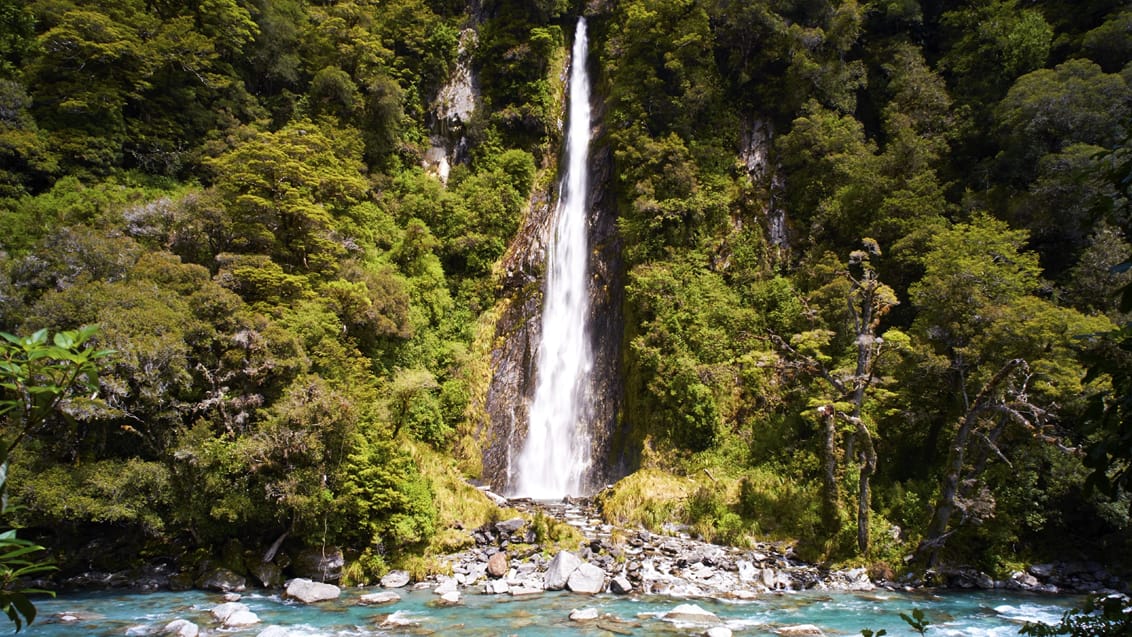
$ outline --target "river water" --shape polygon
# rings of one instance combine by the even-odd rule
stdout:
[[[437,597],[428,591],[401,591],[402,601],[379,607],[359,606],[358,597],[379,589],[344,589],[341,599],[309,607],[281,600],[278,595],[248,594],[241,599],[263,622],[250,628],[220,630],[207,611],[222,602],[220,594],[200,592],[65,595],[39,601],[40,618],[21,633],[30,637],[156,635],[173,619],[185,619],[200,625],[202,635],[254,636],[274,625],[276,634],[288,637],[398,635],[483,636],[506,635],[567,637],[573,635],[702,635],[707,626],[673,624],[658,616],[682,603],[693,603],[717,615],[736,636],[776,635],[783,627],[811,624],[821,628],[825,635],[859,635],[862,628],[885,629],[892,636],[916,634],[900,620],[899,613],[922,609],[932,625],[927,634],[938,636],[1016,636],[1023,621],[1056,622],[1067,607],[1081,603],[1081,598],[1040,596],[1010,592],[896,592],[844,593],[794,592],[765,595],[753,601],[683,600],[661,597],[582,596],[561,591],[519,598],[465,593],[459,606],[436,606]],[[572,609],[595,608],[606,618],[597,622],[581,623],[568,620]],[[390,626],[390,622],[409,622],[411,626]]]

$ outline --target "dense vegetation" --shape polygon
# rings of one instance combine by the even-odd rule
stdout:
[[[1128,556],[1128,430],[1120,417],[1130,366],[1118,337],[1102,338],[1129,318],[1116,294],[1129,277],[1109,269],[1129,258],[1126,141],[1132,101],[1132,11],[1119,1],[620,0],[592,10],[593,45],[625,260],[624,450],[643,471],[605,498],[608,515],[650,525],[679,517],[713,539],[741,542],[751,533],[796,539],[807,557],[861,560],[899,569],[904,555],[1000,570],[1020,561],[1096,550]],[[554,173],[566,35],[579,8],[549,0],[87,0],[0,0],[0,330],[22,335],[98,324],[97,347],[117,352],[100,376],[99,400],[71,400],[27,435],[13,458],[8,491],[23,506],[16,520],[65,559],[94,537],[153,554],[222,548],[231,537],[258,548],[288,533],[292,541],[346,546],[358,580],[460,539],[445,531],[460,515],[456,468],[472,472],[500,259],[535,194]],[[463,55],[482,89],[475,115],[452,131],[432,103]],[[445,182],[421,167],[433,139],[461,136],[468,147]],[[755,129],[772,131],[766,168],[741,159]],[[1084,490],[1090,466],[1106,471],[1103,492]],[[779,214],[787,221],[784,241],[768,232]]]

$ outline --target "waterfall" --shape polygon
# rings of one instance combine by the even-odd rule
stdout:
[[[585,19],[580,17],[575,32],[568,88],[568,105],[565,171],[561,181],[552,232],[548,245],[541,334],[536,371],[536,387],[529,413],[528,433],[516,467],[515,494],[538,499],[554,499],[581,493],[591,461],[590,408],[590,375],[593,365],[593,352],[586,326],[589,290],[587,230],[589,193],[587,168],[591,130],[589,81],[586,70],[587,40]]]

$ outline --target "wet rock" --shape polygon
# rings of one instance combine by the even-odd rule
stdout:
[[[401,596],[395,592],[389,591],[381,591],[362,595],[359,599],[359,604],[366,605],[383,605],[397,602],[401,600]]]
[[[822,637],[824,634],[820,628],[811,624],[800,624],[802,625],[785,626],[777,628],[774,632],[785,637]]]
[[[177,619],[170,622],[163,627],[160,634],[175,637],[198,637],[200,631],[198,626],[193,622],[183,619]]]
[[[682,604],[663,614],[662,618],[669,621],[702,624],[719,624],[721,621],[718,616],[694,604]]]
[[[575,609],[570,612],[569,617],[570,621],[581,622],[592,621],[597,619],[599,615],[597,608],[585,608],[583,609]]]
[[[225,626],[230,628],[243,627],[254,625],[260,621],[257,615],[251,611],[247,605],[239,602],[226,602],[213,608],[210,612],[214,618]]]
[[[568,551],[560,551],[551,562],[548,567],[545,576],[545,586],[546,590],[560,590],[566,587],[570,576],[582,563],[580,559],[572,553]]]
[[[406,586],[410,580],[410,576],[408,572],[403,570],[393,570],[382,577],[380,581],[382,586],[386,588],[398,588]]]
[[[330,584],[317,582],[304,578],[296,578],[288,581],[284,596],[308,604],[337,599],[341,593],[340,587]]]
[[[717,626],[709,629],[703,633],[704,637],[732,637],[732,630],[724,626]]]

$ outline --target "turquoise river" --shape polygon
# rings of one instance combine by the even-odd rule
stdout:
[[[567,593],[547,593],[521,598],[466,593],[458,606],[442,607],[429,591],[401,591],[402,601],[376,608],[358,605],[358,597],[378,589],[344,589],[340,599],[309,607],[282,600],[278,595],[251,593],[241,599],[262,621],[246,629],[219,629],[208,611],[223,601],[220,595],[201,592],[63,595],[38,601],[39,618],[20,634],[30,637],[159,635],[167,623],[180,618],[199,624],[202,635],[258,636],[261,632],[289,637],[396,635],[484,636],[507,635],[571,637],[593,635],[703,635],[707,626],[673,624],[660,616],[682,603],[693,603],[717,615],[735,636],[776,635],[788,627],[810,624],[819,627],[825,635],[860,635],[861,629],[886,630],[889,636],[916,635],[898,616],[921,608],[931,623],[930,636],[1014,636],[1025,621],[1056,622],[1067,608],[1082,602],[1081,598],[1030,595],[1011,592],[893,592],[881,590],[868,593],[791,592],[765,595],[753,601],[735,602],[708,599],[682,600],[664,597],[583,596]],[[568,617],[572,609],[596,608],[604,619],[590,623],[573,622]]]

